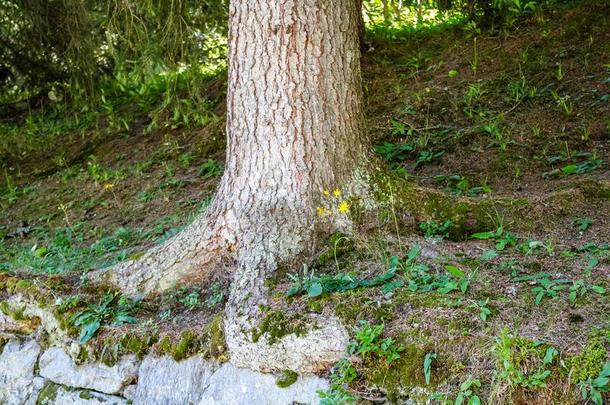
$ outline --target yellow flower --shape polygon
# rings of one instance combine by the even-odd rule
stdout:
[[[341,196],[341,190],[337,188],[338,189],[336,189],[333,191],[333,195],[338,198],[339,197]]]
[[[329,197],[330,195],[330,191],[326,190],[323,191],[324,196]]]
[[[323,216],[325,212],[325,209],[322,207],[317,207],[317,212],[318,216]]]
[[[114,184],[109,183],[105,183],[103,186],[104,189],[110,189],[114,187]]]
[[[338,211],[341,213],[346,213],[349,211],[350,205],[347,201],[346,202],[345,200],[341,202],[338,207]]]

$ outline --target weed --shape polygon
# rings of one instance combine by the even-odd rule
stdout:
[[[574,303],[578,297],[583,297],[590,291],[594,292],[601,295],[605,294],[606,290],[602,287],[597,285],[592,285],[588,284],[583,280],[574,280],[572,285],[569,289],[569,302]]]
[[[208,296],[205,302],[208,308],[213,309],[219,305],[224,299],[224,292],[222,291],[220,283],[216,282],[211,285]]]
[[[364,357],[373,356],[383,359],[389,364],[401,357],[399,353],[405,349],[397,345],[391,336],[381,340],[381,336],[385,328],[385,324],[372,325],[368,322],[363,320],[354,329],[354,333],[356,341],[351,343],[351,347],[348,349],[351,354],[358,354]]]
[[[291,288],[287,291],[286,296],[288,297],[306,293],[311,298],[319,296],[325,293],[336,292],[343,292],[362,287],[373,287],[383,285],[382,289],[394,288],[394,284],[388,283],[396,274],[398,263],[398,259],[395,257],[391,259],[392,265],[386,272],[371,279],[361,279],[352,274],[347,274],[341,273],[333,275],[326,275],[316,276],[313,271],[309,272],[308,267],[304,265],[302,275],[289,275],[292,282]]]
[[[577,218],[572,221],[572,225],[576,226],[579,231],[583,232],[587,230],[592,225],[594,221],[592,219],[588,218]]]
[[[489,299],[485,299],[487,300],[476,301],[469,307],[472,308],[479,312],[479,316],[481,320],[486,321],[491,314],[491,310],[488,306],[489,302]]]
[[[109,291],[98,304],[92,304],[82,311],[74,315],[73,320],[75,326],[80,327],[80,333],[79,340],[81,344],[88,342],[96,333],[103,324],[110,324],[115,326],[119,326],[128,323],[132,324],[138,322],[131,314],[136,308],[139,302],[134,301]]]
[[[427,385],[431,384],[430,383],[431,378],[432,366],[433,361],[437,358],[437,354],[433,352],[430,352],[425,355],[423,364],[423,368],[425,379],[426,386]]]
[[[461,384],[459,392],[454,401],[450,400],[446,394],[438,393],[434,394],[430,399],[443,402],[440,402],[444,405],[460,405],[464,404],[466,400],[468,400],[467,405],[480,405],[481,401],[478,395],[474,394],[476,390],[481,387],[481,383],[479,379],[469,378]]]
[[[603,405],[603,400],[602,393],[610,392],[610,361],[607,361],[597,377],[593,379],[589,379],[585,381],[580,381],[579,386],[582,398],[585,402],[589,397],[593,403],[597,405]]]
[[[493,239],[497,242],[495,246],[497,250],[502,251],[507,247],[516,246],[518,240],[517,236],[509,232],[505,232],[503,226],[499,226],[496,231],[490,232],[483,232],[472,234],[470,237],[474,239],[484,240]]]
[[[556,349],[541,342],[537,341],[533,341],[520,337],[510,335],[506,327],[500,333],[496,339],[493,349],[498,361],[496,374],[498,379],[505,381],[512,388],[519,386],[529,389],[536,389],[546,387],[545,381],[551,374],[550,366],[551,366],[558,354]]]
[[[556,90],[551,90],[551,94],[558,107],[563,111],[566,116],[571,116],[574,111],[574,103],[570,99],[569,95],[561,96],[558,94]]]
[[[453,228],[453,223],[450,219],[442,223],[431,220],[426,221],[419,224],[419,229],[423,232],[425,237],[430,238],[437,238],[444,239],[448,237],[450,233]]]
[[[217,177],[221,175],[224,169],[216,160],[212,159],[208,159],[201,167],[199,171],[199,175],[208,178],[213,177]]]
[[[491,192],[491,189],[486,183],[479,186],[470,187],[470,183],[465,177],[458,175],[452,175],[450,176],[435,176],[434,181],[438,183],[445,183],[444,191],[453,196],[460,196],[464,195],[470,197],[475,197],[482,194]]]
[[[407,153],[413,151],[414,149],[412,145],[405,143],[394,143],[384,142],[383,144],[374,146],[374,151],[380,155],[381,155],[383,159],[390,163],[399,163],[405,160],[407,156]]]

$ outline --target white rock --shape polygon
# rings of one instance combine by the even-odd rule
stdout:
[[[251,331],[255,324],[247,317],[237,318],[232,322],[225,322],[225,338],[232,364],[238,367],[251,369],[265,373],[282,371],[287,369],[303,374],[312,374],[326,369],[341,359],[344,355],[349,342],[349,335],[346,329],[336,317],[317,316],[311,315],[309,320],[313,327],[300,337],[295,334],[287,335],[270,345],[267,334],[260,337],[256,343],[251,340]]]
[[[116,396],[109,395],[91,391],[81,390],[70,390],[61,386],[57,386],[56,390],[53,396],[46,398],[39,402],[39,405],[119,405],[125,405],[128,403],[126,399]]]
[[[132,399],[134,405],[144,405],[153,404],[157,405],[184,404],[197,404],[201,398],[204,391],[208,386],[210,377],[218,367],[217,363],[206,361],[198,355],[177,363],[169,356],[158,357],[149,356],[143,360],[140,369],[137,387]]]
[[[286,388],[279,388],[276,384],[276,379],[273,375],[260,373],[250,370],[238,368],[226,362],[209,380],[209,386],[205,391],[199,405],[289,405],[294,403],[303,404],[318,404],[320,400],[317,391],[328,389],[328,382],[318,377],[299,377],[295,383]]]
[[[41,349],[37,342],[33,340],[28,341],[22,344],[16,340],[11,340],[5,346],[0,357],[0,403],[10,405],[21,405],[25,403],[32,397],[36,397],[41,384],[34,375],[34,371]]]
[[[40,371],[40,375],[56,383],[70,387],[89,389],[110,394],[115,394],[121,391],[122,388],[136,379],[139,365],[134,356],[127,356],[122,358],[120,362],[111,367],[98,363],[79,365],[74,364],[70,356],[61,348],[54,347],[45,351],[40,358],[39,365]]]
[[[59,322],[50,310],[41,308],[37,302],[20,294],[17,294],[10,297],[6,302],[11,310],[19,309],[23,311],[23,315],[28,318],[36,317],[40,319],[42,329],[46,331],[49,345],[63,347],[75,358],[78,354],[80,348],[77,342],[68,335],[66,331],[62,329]]]

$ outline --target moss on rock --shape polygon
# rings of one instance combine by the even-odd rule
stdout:
[[[298,378],[298,373],[295,372],[291,370],[285,370],[280,373],[280,374],[276,379],[276,385],[280,388],[286,388],[290,386],[296,382]]]
[[[305,334],[307,330],[307,323],[305,317],[300,314],[288,314],[281,311],[264,307],[262,309],[265,314],[258,327],[253,328],[252,333],[252,341],[256,343],[264,335],[266,335],[268,344],[271,345],[275,343],[283,337],[292,334],[296,334],[297,336],[301,336]]]

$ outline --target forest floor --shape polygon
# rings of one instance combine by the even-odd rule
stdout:
[[[276,338],[301,331],[303,313],[337,314],[353,332],[352,354],[334,370],[332,398],[356,394],[365,403],[408,398],[417,401],[480,397],[484,403],[562,404],[583,403],[581,391],[591,398],[609,386],[595,386],[610,353],[610,41],[609,5],[596,1],[580,1],[553,13],[528,18],[504,35],[475,34],[456,28],[415,32],[398,39],[370,39],[363,63],[367,127],[379,161],[386,163],[395,187],[415,185],[436,198],[429,209],[409,211],[408,192],[389,191],[387,209],[374,218],[361,219],[357,235],[333,235],[307,272],[289,268],[267,282],[273,293],[261,330]],[[86,112],[14,124],[0,150],[4,184],[0,198],[0,272],[3,297],[20,288],[31,292],[32,284],[16,281],[33,278],[36,291],[47,291],[76,335],[80,332],[68,320],[106,293],[87,285],[81,274],[137,255],[177,233],[208,204],[224,167],[224,74],[208,81],[210,104],[205,126],[185,126],[168,118],[169,125],[151,128],[149,115],[124,103],[108,114],[89,120]],[[213,335],[227,292],[227,280],[217,278],[205,286],[178,286],[168,294],[137,303],[116,299],[109,304],[104,326],[91,341],[90,356],[115,357],[129,351],[144,352],[150,348],[179,357],[202,351],[221,358],[226,355]],[[135,325],[111,326],[112,311],[124,311],[138,319]],[[341,200],[331,195],[325,202],[331,206]]]

